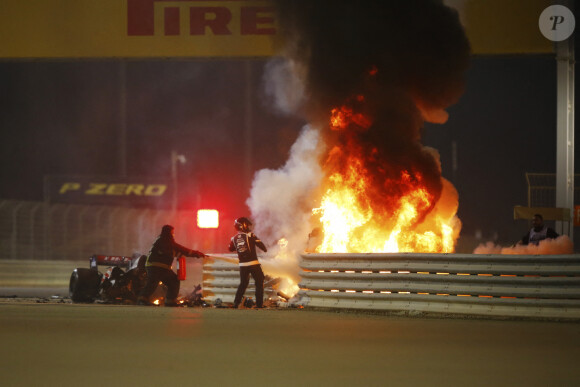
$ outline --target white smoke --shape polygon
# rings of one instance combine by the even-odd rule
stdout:
[[[573,243],[568,236],[563,235],[553,239],[547,239],[540,241],[538,245],[519,245],[504,247],[496,245],[492,242],[482,243],[474,250],[473,254],[498,254],[521,255],[544,255],[567,254],[573,254]]]
[[[299,110],[304,102],[304,85],[301,79],[298,75],[300,71],[296,62],[288,59],[281,58],[277,58],[270,61],[266,64],[263,77],[264,81],[265,93],[272,99],[273,105],[286,114],[294,113]]]
[[[319,158],[324,148],[320,138],[319,131],[307,125],[303,129],[290,151],[290,155],[285,165],[278,170],[264,169],[256,173],[251,187],[250,197],[247,201],[254,221],[256,234],[270,246],[266,258],[261,261],[266,274],[275,277],[290,278],[297,283],[299,279],[299,269],[298,265],[299,255],[305,249],[311,229],[310,221],[314,200],[314,196],[322,178],[323,174],[319,164]]]

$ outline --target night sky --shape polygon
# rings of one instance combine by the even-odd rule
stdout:
[[[448,109],[450,118],[444,125],[424,124],[423,143],[438,149],[441,155],[443,175],[453,183],[459,192],[459,217],[463,224],[461,239],[468,240],[480,229],[484,241],[491,240],[504,244],[516,242],[528,227],[526,221],[513,221],[513,205],[527,205],[526,172],[556,173],[556,61],[553,55],[516,55],[510,56],[473,56],[466,77],[466,89],[459,102]],[[174,150],[185,156],[188,162],[179,166],[180,209],[217,208],[231,216],[248,212],[245,202],[249,195],[251,178],[244,170],[244,127],[247,87],[246,62],[241,60],[133,60],[126,62],[127,175],[133,176],[169,177],[171,172],[170,152]],[[0,199],[42,200],[44,175],[116,175],[120,174],[119,143],[121,112],[120,62],[114,60],[50,61],[0,61],[0,123],[3,139],[0,143]],[[289,150],[304,124],[300,117],[285,115],[274,108],[264,91],[262,76],[267,59],[251,59],[251,72],[252,170],[280,168],[287,159]],[[457,171],[452,168],[452,142],[457,143]]]
[[[528,227],[526,220],[513,221],[513,205],[527,206],[527,187],[525,173],[556,173],[556,61],[552,55],[473,57],[467,75],[466,91],[458,103],[449,109],[450,119],[443,125],[427,124],[424,133],[424,143],[432,146],[440,151],[444,176],[454,184],[459,194],[459,206],[458,215],[463,223],[462,236],[472,236],[479,229],[485,241],[497,238],[502,243],[514,243]],[[457,143],[457,171],[452,168],[452,141]]]

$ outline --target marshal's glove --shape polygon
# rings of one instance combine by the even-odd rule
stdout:
[[[207,255],[199,251],[193,250],[191,250],[191,252],[189,256],[198,258],[202,258],[207,257]]]

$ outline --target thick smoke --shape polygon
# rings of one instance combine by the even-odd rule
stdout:
[[[322,132],[329,152],[324,170],[346,171],[353,159],[364,160],[365,176],[371,183],[366,195],[373,204],[376,214],[389,214],[401,197],[416,189],[417,184],[425,186],[432,197],[432,205],[419,209],[418,223],[423,221],[440,199],[444,184],[438,160],[420,143],[424,121],[442,123],[447,120],[446,108],[457,101],[463,91],[463,76],[469,62],[469,45],[456,11],[443,5],[442,1],[428,0],[339,2],[327,0],[281,0],[277,3],[280,28],[285,40],[286,54],[304,85],[304,96],[300,110],[315,127],[328,127],[329,114],[334,108],[343,106],[368,118],[368,126],[356,121],[343,130]],[[399,184],[402,170],[410,174],[410,185]],[[390,219],[384,218],[378,221],[387,224]]]
[[[506,247],[496,245],[492,242],[481,244],[474,250],[473,254],[498,254],[521,255],[544,255],[565,254],[569,254],[573,253],[573,243],[568,236],[564,235],[554,239],[547,239],[540,241],[538,245],[517,245]]]
[[[376,213],[388,213],[394,202],[417,182],[425,185],[434,199],[431,207],[420,209],[419,222],[428,219],[441,195],[456,196],[454,188],[442,178],[439,162],[431,150],[424,147],[420,141],[424,121],[442,123],[447,120],[446,108],[457,101],[463,91],[463,74],[469,63],[469,45],[456,12],[436,0],[375,1],[281,0],[274,1],[284,45],[283,59],[278,58],[268,67],[268,76],[277,76],[266,89],[283,112],[293,110],[303,115],[314,128],[321,128],[320,136],[324,141],[326,153],[320,158],[321,147],[317,145],[305,150],[303,146],[318,137],[312,129],[305,130],[295,146],[288,164],[278,171],[261,171],[257,174],[248,203],[257,224],[257,230],[273,240],[282,237],[289,239],[288,248],[294,252],[301,252],[309,231],[310,210],[315,206],[314,195],[317,189],[325,191],[325,177],[318,166],[318,160],[325,160],[324,170],[342,171],[348,167],[350,156],[364,160],[366,173],[373,185],[366,194],[377,207]],[[368,117],[368,126],[356,121],[344,130],[334,131],[328,130],[331,109],[342,106]],[[402,170],[410,173],[410,187],[399,185]]]
[[[277,170],[264,169],[257,172],[253,180],[250,197],[247,202],[252,211],[253,218],[256,222],[262,238],[272,241],[282,238],[288,238],[298,230],[307,232],[302,235],[308,235],[309,219],[312,210],[313,196],[318,186],[322,173],[318,162],[318,158],[323,148],[319,140],[319,135],[318,131],[306,126],[291,149],[289,159],[283,167]]]
[[[286,54],[300,65],[308,97],[309,113],[316,117],[322,114],[324,119],[330,110],[360,92],[373,92],[378,110],[390,106],[387,117],[391,117],[391,123],[399,123],[396,128],[389,128],[387,132],[417,131],[417,108],[423,113],[423,118],[442,122],[446,114],[443,110],[457,101],[463,90],[463,73],[467,67],[469,59],[469,44],[460,23],[457,12],[443,5],[441,1],[420,0],[388,1],[373,0],[369,1],[297,0],[289,1],[281,0],[277,2],[279,23],[286,40]],[[368,72],[376,68],[376,76],[369,83]]]
[[[322,172],[319,164],[318,159],[324,147],[320,140],[318,131],[306,126],[291,149],[289,159],[283,167],[277,170],[264,169],[257,172],[253,181],[250,196],[247,203],[252,212],[252,216],[256,224],[256,233],[271,246],[268,256],[276,256],[276,261],[263,260],[264,269],[268,275],[277,276],[284,274],[291,275],[297,283],[298,277],[297,252],[304,251],[308,241],[307,237],[311,229],[310,220],[315,194],[322,176]]]

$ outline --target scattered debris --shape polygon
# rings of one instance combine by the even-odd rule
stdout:
[[[202,295],[202,288],[201,284],[198,284],[190,294],[182,299],[182,303],[189,307],[209,307],[210,305],[203,300]]]
[[[255,303],[252,297],[244,297],[242,301],[242,305],[246,308],[252,308],[255,304]]]
[[[227,306],[223,303],[221,298],[218,298],[214,300],[213,306],[216,308],[226,308],[229,306]]]

